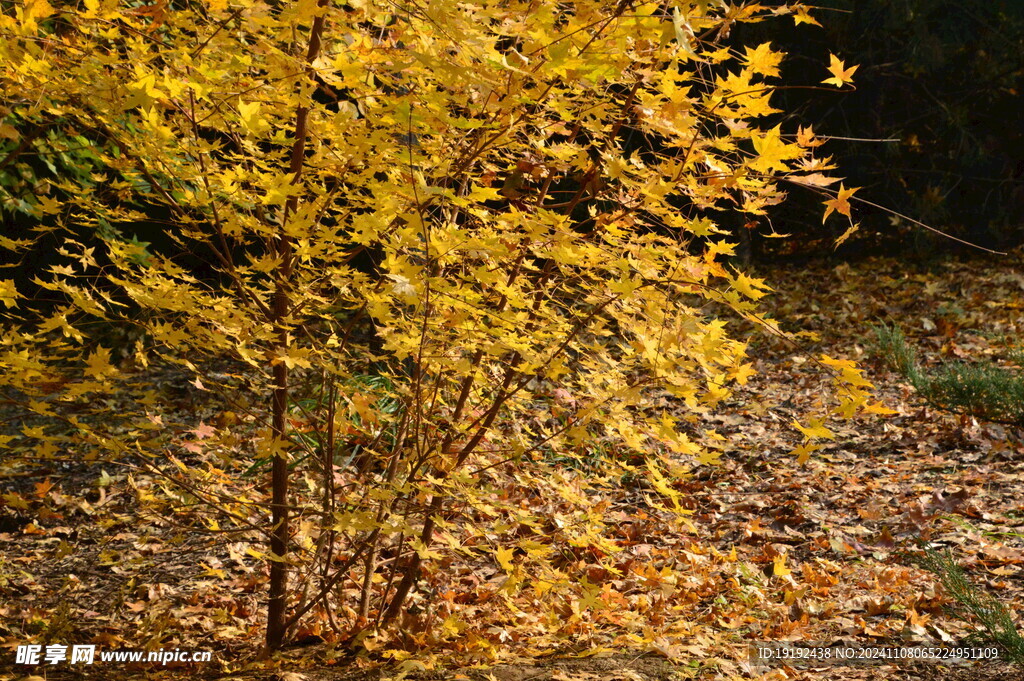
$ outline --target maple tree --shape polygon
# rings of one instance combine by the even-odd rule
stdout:
[[[269,587],[267,647],[275,650],[301,618],[316,611],[337,633],[369,644],[377,627],[400,620],[409,595],[444,553],[491,554],[506,577],[499,593],[569,594],[584,604],[615,598],[559,559],[556,542],[588,556],[595,569],[616,570],[599,503],[602,487],[626,476],[644,481],[651,508],[682,527],[687,513],[673,482],[719,456],[692,437],[695,425],[753,373],[743,343],[729,338],[723,310],[784,336],[755,305],[771,288],[722,262],[736,247],[705,212],[720,207],[757,216],[784,199],[783,179],[830,194],[825,213],[850,217],[850,189],[833,190],[814,130],[766,124],[783,55],[766,43],[741,52],[726,41],[732,25],[785,15],[810,24],[806,6],[711,1],[665,5],[632,2],[387,4],[367,0],[234,3],[218,0],[185,8],[86,0],[80,9],[29,0],[0,16],[0,113],[9,139],[36,127],[57,129],[89,146],[89,157],[65,157],[79,172],[36,182],[30,206],[36,225],[1,244],[17,255],[42,234],[58,234],[63,262],[34,277],[30,286],[61,302],[45,304],[13,280],[0,282],[6,317],[0,360],[10,399],[54,425],[25,427],[37,455],[136,460],[242,526],[259,526],[268,537]],[[228,456],[191,466],[169,452],[183,437],[167,428],[152,389],[134,384],[133,370],[165,362],[191,371],[196,390],[221,389],[243,373],[214,372],[203,361],[235,357],[254,391],[267,396],[269,417],[252,445],[250,472],[270,468],[268,485],[225,500],[203,492],[204,485],[237,470]],[[837,383],[832,415],[881,410],[868,402],[868,383],[851,362],[823,357]],[[89,329],[97,320],[126,321],[143,329],[125,366]],[[190,429],[186,451],[198,454],[236,447],[231,419]],[[524,487],[566,506],[555,515],[509,499],[496,472],[505,469]],[[168,213],[168,248],[150,249],[131,232],[157,206]],[[805,425],[801,461],[830,433],[823,413]],[[179,253],[211,259],[216,276],[204,276],[177,263]],[[844,86],[855,71],[833,55],[826,84]],[[135,395],[133,404],[111,415],[101,397],[115,390]],[[460,540],[452,530],[461,520],[476,528]],[[453,615],[440,628],[449,635],[461,626]]]

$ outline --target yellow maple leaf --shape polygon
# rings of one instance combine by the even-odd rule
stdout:
[[[710,244],[705,254],[705,258],[708,260],[712,260],[718,255],[730,256],[735,255],[735,248],[739,244],[727,242],[723,240],[723,241],[714,242]]]
[[[62,206],[61,202],[51,197],[45,196],[38,196],[37,208],[45,214],[55,214],[59,212]]]
[[[853,360],[848,360],[836,359],[823,354],[820,361],[824,364],[836,370],[839,374],[838,379],[849,386],[872,388],[872,384],[862,376],[862,372]]]
[[[86,361],[87,367],[84,373],[95,378],[100,378],[109,373],[117,373],[117,370],[110,364],[110,350],[100,346],[90,354]]]
[[[22,297],[20,293],[17,290],[15,282],[12,280],[0,280],[0,301],[7,307],[15,307],[17,299]]]
[[[834,241],[834,248],[838,248],[838,246],[845,242],[850,236],[859,230],[859,223],[852,223],[848,229]]]
[[[740,385],[745,385],[751,375],[757,374],[751,363],[746,363],[738,366],[729,371],[729,376],[735,380]]]
[[[495,551],[495,557],[502,569],[506,571],[511,571],[513,568],[512,556],[513,558],[514,549],[510,547],[500,548]]]
[[[6,505],[17,510],[27,510],[30,508],[30,504],[26,499],[15,492],[9,492],[0,497],[4,500]]]
[[[548,592],[555,586],[553,582],[542,580],[538,580],[531,583],[533,587],[536,596],[541,597]]]
[[[786,565],[786,554],[780,554],[773,559],[773,575],[780,577],[790,575],[791,571]]]
[[[696,460],[699,465],[717,465],[720,463],[723,452],[715,450],[703,450],[696,456]]]
[[[733,287],[747,297],[753,300],[757,300],[765,296],[768,291],[774,290],[765,284],[763,279],[749,277],[741,273],[737,273],[732,283]]]
[[[869,414],[890,415],[900,413],[897,411],[886,407],[880,403],[871,404],[869,403],[863,407],[863,413]]]
[[[127,102],[128,107],[140,106],[144,109],[149,108],[155,100],[163,98],[165,95],[156,85],[156,74],[149,73],[142,76],[127,86],[130,96]]]
[[[797,458],[797,463],[801,465],[805,464],[809,458],[811,453],[822,448],[820,445],[806,442],[791,452],[791,455],[795,455]]]
[[[833,212],[837,212],[847,217],[851,217],[851,207],[848,199],[861,188],[852,188],[846,189],[841,182],[839,189],[835,198],[829,200],[824,202],[826,209],[823,218],[823,223]]]
[[[820,438],[829,439],[834,439],[835,435],[828,428],[823,425],[823,419],[812,419],[809,425],[805,427],[801,425],[796,420],[791,424],[795,427],[809,439],[816,439]]]
[[[813,126],[809,125],[806,127],[802,126],[798,126],[797,139],[797,144],[802,147],[807,148],[812,148],[824,144],[824,140],[816,138]]]
[[[753,49],[746,47],[744,57],[745,65],[749,67],[753,73],[762,74],[766,76],[781,76],[778,68],[784,53],[771,51],[771,43],[764,43]]]
[[[246,131],[256,134],[266,131],[270,128],[270,124],[264,118],[260,116],[261,102],[242,102],[238,106],[241,122]]]
[[[430,550],[429,546],[423,542],[417,539],[415,539],[410,542],[410,546],[422,560],[430,560],[442,558],[442,554],[435,551]]]
[[[830,53],[830,65],[828,69],[833,76],[822,81],[823,84],[831,84],[840,87],[847,83],[852,83],[852,74],[860,67],[856,65],[846,68],[844,62],[835,55]]]
[[[749,163],[750,168],[758,172],[769,173],[775,170],[786,171],[791,170],[784,161],[799,157],[802,153],[801,149],[795,144],[788,144],[783,141],[780,134],[781,125],[767,131],[762,137],[752,132],[751,139],[758,157]]]
[[[808,6],[802,5],[793,6],[795,24],[798,25],[805,23],[818,26],[822,25],[810,15]]]

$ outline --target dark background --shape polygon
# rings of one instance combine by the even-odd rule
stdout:
[[[785,84],[817,85],[826,77],[830,51],[850,65],[860,64],[853,77],[856,90],[828,92],[817,89],[783,89],[774,94],[773,104],[784,111],[783,132],[794,133],[798,124],[812,124],[819,135],[899,141],[869,142],[833,140],[820,149],[836,159],[846,187],[864,187],[856,195],[990,249],[1007,249],[1024,243],[1024,81],[1024,0],[822,0],[814,14],[823,28],[787,21],[737,26],[730,40],[753,46],[766,41],[789,54],[782,67]],[[753,260],[764,262],[788,256],[827,255],[846,259],[874,253],[898,253],[914,259],[971,251],[876,208],[853,205],[862,230],[834,253],[831,241],[849,226],[833,216],[824,230],[820,221],[822,197],[793,187],[789,199],[770,215],[777,232],[794,233],[794,239],[768,241],[754,237]]]

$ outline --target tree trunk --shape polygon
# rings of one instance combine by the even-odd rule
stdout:
[[[285,640],[288,574],[287,558],[290,529],[288,507],[289,469],[287,452],[276,451],[271,476],[271,510],[272,520],[270,579],[265,651],[268,655],[281,647]],[[272,437],[284,442],[287,438],[288,380],[288,367],[280,358],[287,353],[291,343],[288,317],[291,300],[290,287],[293,273],[292,260],[292,244],[285,230],[288,217],[296,211],[299,197],[291,196],[286,202],[279,232],[275,241],[275,253],[281,262],[277,274],[272,321],[277,339],[276,348],[277,362],[272,369],[275,382],[272,399]],[[293,145],[289,169],[293,176],[293,185],[300,182],[303,168],[309,108],[301,104],[296,110]],[[324,14],[318,14],[312,24],[306,58],[307,63],[311,65],[319,55],[324,25]],[[325,7],[328,0],[319,0],[318,7]],[[307,73],[312,79],[316,74],[311,70]]]

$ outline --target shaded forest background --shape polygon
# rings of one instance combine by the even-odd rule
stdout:
[[[793,25],[745,25],[737,28],[737,39],[751,41],[770,40],[790,55],[785,65],[794,82],[813,82],[818,65],[832,51],[858,68],[855,93],[825,93],[819,90],[780,88],[773,101],[791,117],[812,125],[823,135],[855,139],[830,141],[829,151],[839,160],[847,185],[863,186],[861,197],[987,248],[1006,249],[1024,242],[1024,131],[1020,96],[1024,74],[1024,3],[1015,1],[875,0],[826,0],[820,3],[823,29],[810,32]],[[862,232],[839,248],[839,255],[854,256],[896,251],[923,258],[964,250],[962,245],[940,238],[882,210],[862,204],[857,206]],[[779,232],[800,234],[809,238],[765,241],[755,237],[755,259],[767,260],[794,250],[829,253],[835,234],[822,232],[813,208],[819,197],[796,190],[772,216]]]

